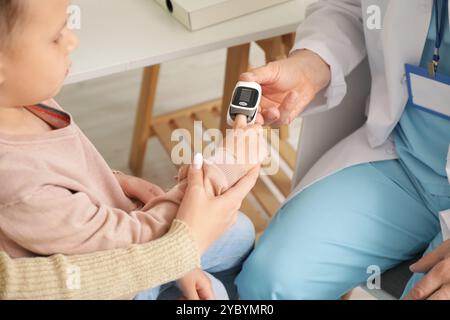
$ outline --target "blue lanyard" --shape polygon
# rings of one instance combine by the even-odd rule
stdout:
[[[435,12],[434,12],[436,19],[436,39],[435,46],[432,63],[430,65],[430,75],[435,76],[438,70],[440,59],[440,49],[444,34],[445,27],[445,22],[446,22],[445,18],[448,11],[448,0],[443,0],[442,11],[441,13],[440,10],[438,0],[434,0],[434,4]]]

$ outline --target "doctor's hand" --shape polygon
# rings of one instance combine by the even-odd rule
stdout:
[[[411,291],[405,299],[412,300],[450,300],[450,240],[446,240],[443,244],[433,251],[425,256],[410,267],[411,271],[418,273],[428,273],[417,284]]]
[[[270,63],[265,66],[255,69],[241,75],[240,81],[253,81],[258,83],[262,86],[263,92],[263,96],[261,102],[261,112],[266,125],[271,125],[275,127],[282,125],[290,124],[307,106],[313,100],[317,93],[326,87],[330,83],[331,77],[330,67],[322,60],[320,56],[309,50],[299,50],[292,53],[289,58],[282,60]]]

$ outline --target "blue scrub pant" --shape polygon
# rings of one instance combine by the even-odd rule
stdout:
[[[377,266],[383,272],[402,262],[413,258],[426,249],[430,251],[442,242],[438,212],[450,208],[450,198],[428,194],[403,167],[398,159],[380,162],[364,164],[345,169],[316,183],[304,190],[283,206],[257,244],[255,249],[244,264],[243,269],[236,281],[241,299],[338,299],[345,293],[363,283],[369,278],[368,267]],[[408,292],[423,275],[415,273],[404,292]]]

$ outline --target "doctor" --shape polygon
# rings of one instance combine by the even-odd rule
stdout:
[[[242,75],[242,80],[260,82],[263,87],[262,115],[267,125],[289,124],[297,115],[304,116],[328,110],[340,104],[346,93],[345,77],[367,56],[370,62],[372,85],[368,106],[368,119],[364,126],[338,144],[321,158],[300,183],[278,213],[250,256],[237,280],[242,299],[336,299],[367,280],[369,266],[378,266],[382,272],[427,250],[427,254],[410,269],[415,272],[404,291],[404,297],[415,299],[450,299],[450,210],[450,29],[448,0],[320,0],[309,7],[306,20],[298,29],[296,46],[288,59],[270,64]],[[375,28],[369,13],[375,9],[380,11],[380,28]]]

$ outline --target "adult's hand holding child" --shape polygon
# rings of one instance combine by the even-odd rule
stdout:
[[[244,199],[254,186],[259,176],[260,166],[254,168],[231,188],[218,197],[208,196],[204,183],[202,165],[202,159],[201,155],[197,155],[193,166],[190,167],[187,180],[188,184],[185,194],[177,213],[177,219],[183,221],[190,227],[192,234],[195,239],[201,254],[236,222],[238,212]]]

